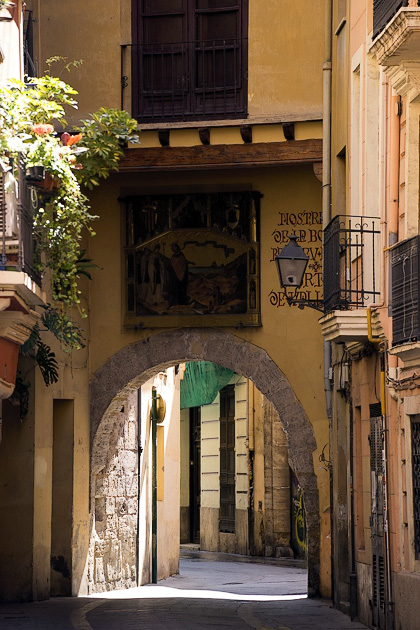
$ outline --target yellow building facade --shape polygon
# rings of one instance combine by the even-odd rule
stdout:
[[[99,106],[127,108],[139,121],[140,145],[127,147],[119,170],[90,194],[96,237],[86,239],[87,254],[99,267],[92,281],[81,279],[82,301],[89,318],[82,321],[87,347],[69,356],[55,348],[60,364],[60,381],[46,389],[38,372],[29,369],[31,381],[29,415],[19,424],[15,408],[3,403],[3,438],[0,447],[0,476],[11,481],[0,492],[3,528],[0,569],[1,596],[5,599],[43,599],[63,588],[63,594],[85,594],[97,589],[98,572],[91,570],[96,516],[95,499],[101,504],[100,477],[109,465],[119,414],[143,384],[166,369],[188,361],[209,360],[250,379],[273,406],[287,438],[289,463],[304,493],[308,537],[308,594],[330,594],[330,483],[328,470],[318,464],[330,435],[325,410],[322,338],[316,312],[289,307],[277,278],[274,259],[293,232],[313,260],[299,297],[322,298],[322,67],[327,55],[325,42],[326,2],[314,13],[312,3],[272,0],[268,2],[246,1],[157,3],[123,0],[106,7],[100,1],[63,3],[28,1],[33,21],[33,59],[42,74],[46,59],[56,55],[84,62],[68,79],[79,92],[79,110],[68,115],[69,130]],[[66,576],[66,591],[51,569],[51,558],[59,559],[52,570]],[[62,483],[64,459],[68,464],[61,496],[53,490]],[[120,517],[111,511],[103,517],[112,520]],[[108,589],[117,581],[105,578]],[[15,567],[11,582],[9,566]]]

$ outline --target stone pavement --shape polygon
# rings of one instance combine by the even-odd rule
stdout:
[[[331,608],[330,602],[306,599],[306,572],[300,562],[288,559],[266,560],[216,554],[183,551],[180,566],[180,575],[160,581],[158,585],[150,585],[128,590],[77,598],[55,598],[48,601],[26,604],[0,604],[0,630],[239,630],[366,630],[365,626],[351,621],[346,616]]]

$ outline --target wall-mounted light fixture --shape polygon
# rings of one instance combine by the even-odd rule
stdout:
[[[302,309],[306,306],[317,310],[323,312],[324,300],[302,299],[297,296],[297,291],[302,285],[305,272],[309,261],[309,257],[305,253],[301,246],[297,243],[298,235],[292,234],[289,238],[289,242],[275,258],[277,269],[279,275],[280,285],[285,289],[286,299],[289,305],[296,305]],[[288,288],[295,288],[294,294],[287,294]]]

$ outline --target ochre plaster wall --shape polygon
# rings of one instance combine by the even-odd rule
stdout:
[[[264,118],[275,116],[285,120],[322,119],[322,82],[320,70],[323,62],[324,30],[324,10],[325,0],[318,0],[316,12],[310,0],[249,0],[248,104],[250,117]],[[106,5],[100,0],[90,0],[88,9],[84,0],[58,3],[54,0],[28,0],[35,10],[34,16],[40,20],[36,27],[41,29],[40,45],[37,49],[35,57],[40,63],[41,70],[45,70],[45,60],[56,55],[66,56],[68,60],[83,59],[83,66],[71,74],[71,82],[79,91],[79,111],[76,115],[83,117],[105,104],[110,107],[119,107],[121,102],[121,44],[130,44],[132,40],[130,24],[131,0],[123,0]],[[125,108],[130,109],[129,100],[131,85],[130,78],[125,97]],[[125,56],[127,64],[126,72],[129,76],[130,48]],[[55,28],[48,29],[53,14]]]
[[[95,224],[96,236],[89,243],[89,254],[103,270],[94,273],[94,280],[90,285],[90,326],[93,331],[90,348],[90,369],[92,374],[122,347],[153,334],[151,330],[123,330],[122,325],[122,287],[123,267],[122,250],[123,230],[122,211],[117,199],[128,191],[156,190],[167,191],[183,189],[187,191],[189,186],[200,188],[249,184],[264,195],[261,205],[261,287],[262,327],[237,330],[235,334],[266,350],[290,381],[298,398],[312,421],[322,447],[328,440],[328,435],[322,391],[322,337],[317,323],[318,313],[309,309],[301,310],[270,302],[271,292],[278,293],[279,287],[273,256],[273,249],[284,245],[288,238],[283,234],[283,243],[275,243],[272,233],[278,228],[279,212],[290,213],[311,210],[320,211],[321,186],[309,166],[238,171],[198,172],[192,175],[178,173],[146,174],[112,176],[94,195],[92,209],[101,216]],[[290,234],[293,226],[282,227]],[[174,319],[174,325],[181,325],[183,321]]]
[[[88,387],[91,377],[110,357],[126,346],[156,333],[150,330],[124,330],[122,326],[123,240],[122,209],[117,199],[127,191],[188,189],[249,184],[264,195],[261,208],[261,283],[262,327],[232,331],[234,335],[264,349],[286,376],[312,424],[318,447],[313,453],[314,469],[317,476],[321,514],[328,506],[328,474],[318,466],[318,456],[328,437],[328,427],[325,415],[321,364],[322,341],[316,312],[308,309],[301,310],[271,303],[269,295],[278,294],[278,279],[272,258],[274,248],[284,244],[274,242],[273,233],[278,227],[279,212],[320,211],[320,184],[313,174],[312,166],[210,172],[154,174],[113,175],[92,197],[92,210],[100,216],[95,226],[97,235],[88,242],[88,255],[102,268],[95,271],[93,282],[83,284],[84,301],[90,316],[82,322],[89,346],[69,357],[60,352],[58,345],[53,345],[62,366],[59,383],[46,389],[37,375],[36,419],[39,424],[36,430],[34,525],[33,529],[35,565],[34,594],[38,598],[48,597],[50,542],[52,460],[52,398],[74,399],[74,484],[72,584],[74,594],[87,592],[87,553],[90,538],[89,491],[89,425]],[[321,531],[321,545],[329,538],[328,523],[324,521]],[[321,575],[329,561],[329,556],[321,558]],[[292,233],[293,226],[281,226]]]
[[[124,229],[121,206],[116,199],[130,192],[188,190],[192,185],[196,189],[216,189],[220,186],[250,185],[264,195],[261,205],[261,284],[262,327],[232,330],[236,336],[265,349],[289,380],[298,399],[303,406],[312,424],[318,446],[313,455],[314,467],[318,480],[321,514],[329,505],[329,474],[318,466],[318,457],[324,444],[329,440],[323,393],[322,370],[322,341],[316,312],[309,309],[303,311],[280,304],[277,298],[279,289],[276,271],[273,260],[273,250],[287,242],[287,233],[293,233],[293,225],[283,226],[279,238],[284,242],[276,243],[272,234],[278,229],[279,213],[320,212],[321,187],[310,166],[290,167],[286,166],[281,168],[197,172],[193,174],[169,173],[126,174],[112,177],[93,196],[93,211],[101,216],[95,226],[97,236],[89,242],[89,254],[102,269],[94,274],[94,280],[90,285],[90,325],[93,332],[90,347],[90,370],[92,374],[123,347],[157,333],[150,330],[132,330],[122,328],[122,291],[123,261],[122,246]],[[320,540],[327,539],[329,525],[327,517],[324,521]],[[308,231],[320,226],[304,226]],[[183,323],[174,319],[174,327]],[[328,580],[328,571],[323,574]]]
[[[322,389],[322,341],[315,311],[277,306],[278,284],[273,259],[273,249],[285,243],[273,240],[281,212],[321,211],[321,186],[313,174],[311,164],[307,166],[189,173],[158,173],[114,175],[92,197],[92,210],[100,216],[95,227],[98,235],[88,243],[88,253],[102,269],[95,272],[93,282],[83,287],[89,319],[83,322],[88,343],[87,349],[67,357],[54,345],[61,367],[60,382],[47,390],[36,376],[37,395],[34,436],[35,452],[34,459],[35,493],[33,501],[33,529],[26,537],[25,544],[34,544],[34,567],[33,592],[35,597],[48,597],[51,508],[53,398],[75,399],[74,426],[73,593],[85,593],[87,586],[87,552],[90,538],[89,513],[89,426],[88,387],[93,374],[120,349],[156,333],[151,330],[136,331],[122,329],[123,227],[121,208],[117,198],[129,191],[139,191],[149,187],[162,192],[180,188],[249,184],[263,193],[261,220],[261,283],[262,327],[230,331],[238,337],[264,349],[287,377],[313,426],[318,448],[313,455],[318,484],[321,514],[328,505],[328,474],[318,468],[318,454],[329,438]],[[250,0],[249,23],[249,113],[254,117],[288,119],[320,119],[322,107],[322,84],[323,10],[313,12],[313,3],[308,0],[270,0],[266,2]],[[41,70],[45,68],[45,59],[53,55],[65,55],[69,60],[84,59],[82,67],[63,77],[79,89],[79,110],[68,117],[70,127],[90,112],[102,106],[119,107],[121,100],[120,45],[131,41],[130,22],[130,0],[109,4],[94,0],[87,5],[81,0],[59,3],[52,0],[28,0],[36,19],[36,56]],[[175,143],[187,145],[195,141],[180,135],[174,135]],[[266,130],[261,132],[267,140],[283,132]],[[238,135],[231,131],[227,142],[239,142]],[[328,534],[326,523],[321,533],[321,544]],[[297,138],[306,132],[296,126]],[[319,137],[320,125],[310,136]],[[223,132],[218,132],[220,143],[224,141]],[[174,321],[174,327],[180,327],[181,321]]]

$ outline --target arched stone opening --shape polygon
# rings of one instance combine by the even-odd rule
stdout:
[[[287,379],[266,351],[228,332],[215,329],[179,329],[155,334],[122,349],[112,357],[94,374],[90,387],[91,415],[91,474],[95,476],[105,465],[115,416],[130,393],[135,391],[149,379],[163,369],[182,362],[201,360],[217,363],[249,378],[273,405],[278,413],[288,440],[290,465],[297,477],[304,492],[308,538],[308,596],[319,595],[319,507],[317,483],[314,471],[312,453],[317,448],[312,426]]]

